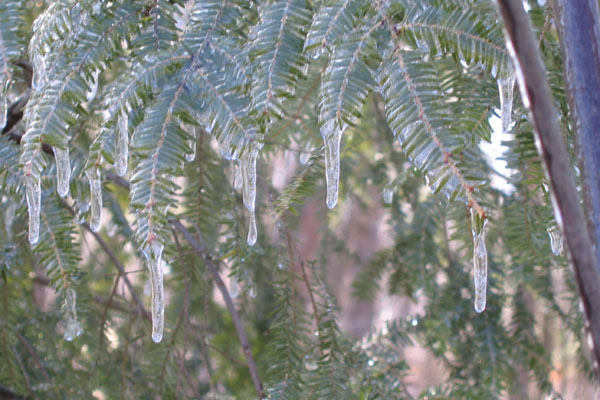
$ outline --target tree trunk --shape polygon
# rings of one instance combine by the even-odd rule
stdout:
[[[600,246],[597,245],[600,238],[600,77],[600,15],[597,0],[553,0],[552,4],[564,58],[564,72],[572,125],[577,140],[579,161],[582,173],[585,204],[588,229],[593,243],[596,243],[595,254],[598,266],[600,266]]]

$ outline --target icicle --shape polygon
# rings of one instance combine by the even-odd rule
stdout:
[[[71,171],[69,156],[69,152],[68,147],[63,150],[55,146],[54,151],[56,164],[57,176],[57,191],[60,197],[66,197],[69,191],[69,187]]]
[[[340,144],[342,135],[347,126],[338,127],[335,120],[331,120],[323,125],[321,128],[321,136],[323,137],[325,145],[325,160],[326,172],[327,192],[326,205],[331,209],[336,205],[338,197],[338,193],[340,166]]]
[[[256,184],[256,161],[258,153],[258,150],[252,148],[242,155],[241,160],[241,167],[243,183],[243,200],[244,204],[250,213],[249,231],[248,234],[247,242],[249,246],[253,246],[256,242],[257,238],[257,234],[255,212]]]
[[[193,138],[187,141],[188,146],[191,150],[190,153],[185,154],[185,157],[186,161],[190,162],[194,161],[196,157],[197,143],[196,144],[197,138],[196,127],[191,125],[189,125],[184,130]]]
[[[391,186],[385,186],[383,190],[383,198],[385,203],[387,204],[391,204],[393,200],[394,190],[395,189]]]
[[[0,100],[0,130],[1,130],[5,127],[7,120],[8,100],[6,95],[2,95],[0,94],[2,97]]]
[[[236,162],[233,166],[232,177],[234,189],[238,191],[242,188],[243,181],[241,168],[239,164],[239,163]]]
[[[90,186],[90,191],[91,195],[90,199],[91,205],[91,214],[90,227],[93,232],[97,232],[100,228],[101,221],[102,205],[102,189],[100,172],[98,168],[94,168],[86,171],[86,175],[88,178]]]
[[[509,132],[512,122],[513,92],[516,76],[515,70],[511,62],[507,67],[507,70],[499,74],[498,81],[501,109],[501,118],[502,132],[505,133]]]
[[[563,246],[564,238],[559,227],[554,223],[552,222],[548,224],[547,231],[548,235],[549,235],[552,253],[556,256],[562,255],[563,250]]]
[[[240,291],[239,284],[236,278],[234,276],[230,281],[230,288],[229,290],[230,296],[233,300],[234,299],[238,297]]]
[[[163,244],[154,239],[142,250],[147,262],[147,267],[150,273],[151,288],[152,296],[152,340],[157,343],[162,340],[164,324],[164,294],[163,283],[164,261],[162,257],[162,253],[164,248]]]
[[[65,290],[65,300],[64,304],[65,310],[65,326],[64,339],[68,341],[72,341],[76,337],[82,334],[83,330],[80,324],[77,319],[76,308],[76,291],[70,287]]]
[[[473,273],[475,289],[475,302],[474,306],[476,311],[480,313],[485,309],[486,303],[487,271],[487,252],[485,242],[485,226],[487,222],[487,219],[482,218],[476,210],[472,206],[471,211],[471,224],[474,248],[473,253]]]
[[[114,143],[115,163],[116,171],[119,176],[123,176],[127,172],[128,162],[129,132],[128,134],[128,118],[127,114],[124,110],[118,117],[118,125],[115,131]]]
[[[96,96],[99,84],[99,76],[100,70],[95,70],[92,74],[93,79],[90,86],[90,90],[87,95],[86,98],[88,102],[93,100]]]
[[[29,217],[29,242],[33,244],[37,243],[39,236],[40,209],[41,203],[41,185],[39,173],[31,171],[31,166],[28,162],[27,168],[30,170],[25,174],[26,194]]]

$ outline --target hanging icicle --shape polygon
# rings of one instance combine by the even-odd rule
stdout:
[[[101,224],[102,202],[102,188],[100,171],[97,167],[86,171],[86,175],[89,181],[90,189],[91,217],[90,223],[90,227],[93,232],[99,231]]]
[[[328,208],[331,209],[335,207],[338,199],[338,192],[340,168],[340,144],[342,135],[348,125],[345,125],[339,127],[335,120],[330,120],[321,127],[320,133],[324,140],[325,148],[325,160],[326,174],[327,192],[326,203]]]
[[[69,156],[69,150],[67,145],[64,150],[54,146],[54,152],[56,165],[57,177],[57,191],[59,195],[64,198],[68,195],[69,191],[70,178],[71,174],[71,170]]]
[[[473,240],[473,244],[474,248],[473,253],[473,275],[475,290],[475,298],[474,307],[477,312],[480,313],[485,309],[486,303],[487,273],[487,251],[485,243],[485,226],[488,220],[484,217],[480,216],[473,206],[471,209],[471,225]]]
[[[512,119],[513,97],[514,87],[516,76],[515,69],[510,61],[506,68],[500,71],[497,79],[499,90],[501,110],[501,119],[502,133],[508,133],[512,124]]]
[[[26,188],[26,197],[28,206],[29,222],[29,233],[28,237],[30,244],[35,244],[39,239],[40,210],[41,202],[41,183],[39,174],[31,170],[31,166],[29,162],[26,166],[25,182]]]
[[[8,105],[8,101],[7,96],[0,93],[0,131],[6,126],[7,118]]]
[[[243,201],[250,214],[249,230],[247,240],[248,246],[253,246],[257,240],[257,233],[255,211],[256,187],[256,161],[258,154],[258,149],[254,148],[250,148],[240,157],[243,185]]]
[[[117,175],[122,176],[126,174],[128,165],[128,150],[129,144],[128,121],[128,116],[125,110],[118,114],[118,125],[115,131],[114,142],[115,164]]]
[[[72,341],[76,337],[81,335],[83,331],[81,324],[77,321],[76,306],[76,291],[72,287],[68,287],[65,291],[64,311],[65,313],[65,326],[64,339],[68,341]]]
[[[146,264],[150,274],[151,292],[151,300],[152,304],[151,308],[152,318],[152,340],[157,343],[161,341],[163,336],[164,322],[164,289],[163,284],[164,262],[162,255],[164,247],[155,237],[143,248],[142,252],[146,259]]]
[[[394,190],[393,186],[385,186],[383,190],[383,199],[385,204],[390,204],[392,203],[394,194]]]
[[[556,256],[560,256],[563,252],[563,248],[564,238],[560,229],[558,225],[553,221],[548,224],[547,228],[547,232],[549,236],[550,240],[551,247],[552,253]]]

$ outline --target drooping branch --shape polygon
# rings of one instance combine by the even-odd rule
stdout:
[[[264,398],[262,386],[255,361],[252,355],[250,347],[244,328],[242,320],[238,313],[226,287],[218,271],[217,267],[211,257],[207,254],[201,233],[197,230],[199,240],[196,240],[192,234],[186,229],[180,221],[171,219],[169,221],[183,236],[199,255],[204,259],[206,267],[212,276],[225,302],[232,319],[237,332],[253,383],[257,394],[260,399]]]
[[[600,365],[600,275],[578,196],[568,154],[563,140],[551,92],[546,76],[546,72],[536,40],[533,33],[530,20],[521,0],[497,0],[504,24],[507,42],[516,70],[522,97],[530,112],[530,118],[537,137],[538,150],[542,158],[552,186],[552,191],[556,206],[557,217],[561,220],[575,275],[594,345],[593,357]]]

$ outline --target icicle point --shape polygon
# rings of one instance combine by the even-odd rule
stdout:
[[[196,159],[197,143],[197,136],[196,127],[192,125],[183,124],[183,129],[192,137],[187,142],[187,144],[190,149],[189,153],[185,154],[185,158],[187,162],[192,162]]]
[[[508,133],[512,124],[512,119],[513,97],[514,87],[516,76],[515,70],[512,63],[506,67],[508,69],[499,75],[498,82],[501,110],[501,117],[502,133]]]
[[[340,146],[341,138],[346,126],[338,127],[334,120],[327,123],[321,127],[321,134],[324,140],[325,148],[325,160],[326,174],[327,192],[326,203],[328,208],[330,209],[334,208],[337,203],[338,197],[339,178],[340,170]]]
[[[383,192],[383,197],[385,204],[391,204],[393,200],[394,190],[395,189],[391,186],[386,186],[388,187],[384,187]]]
[[[34,244],[38,242],[39,238],[40,209],[41,203],[41,183],[39,174],[30,170],[25,174],[26,196],[28,206],[29,222],[29,232],[28,237],[30,244]],[[29,170],[31,167],[29,164]]]
[[[59,195],[64,198],[68,195],[69,191],[70,178],[71,174],[71,170],[69,156],[69,152],[68,148],[62,149],[55,147],[54,152],[56,164],[57,174],[57,191]]]
[[[485,243],[485,227],[487,220],[480,216],[474,208],[471,208],[471,224],[473,239],[474,250],[473,251],[473,275],[475,290],[475,296],[474,307],[476,312],[480,313],[485,309],[486,305],[487,273],[487,251]]]
[[[114,143],[115,165],[117,175],[122,176],[126,174],[128,165],[128,148],[129,144],[128,121],[128,117],[125,111],[124,111],[118,115],[118,125],[115,131]]]
[[[76,291],[70,287],[65,290],[65,300],[64,304],[65,310],[65,331],[63,336],[65,340],[72,341],[76,337],[81,335],[83,331],[81,324],[77,321],[76,306]]]
[[[164,292],[163,283],[164,261],[162,257],[164,246],[155,239],[154,239],[144,248],[143,253],[147,262],[147,267],[150,273],[152,300],[152,305],[151,309],[152,317],[152,340],[157,343],[161,341],[163,336],[164,322]]]
[[[102,202],[102,187],[100,173],[99,169],[97,168],[85,171],[88,178],[90,187],[90,193],[91,212],[90,227],[93,232],[99,231],[101,226]]]
[[[247,243],[249,246],[253,246],[256,243],[257,239],[257,230],[255,212],[253,209],[250,213],[249,230],[248,232]]]
[[[255,217],[256,182],[256,161],[258,154],[258,149],[250,149],[241,156],[242,186],[244,204],[250,213],[250,224],[247,242],[250,246],[254,245],[257,239],[257,233]]]

